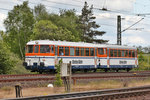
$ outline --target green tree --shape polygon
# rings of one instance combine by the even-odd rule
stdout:
[[[71,10],[60,10],[60,14],[59,15],[55,14],[50,14],[49,17],[49,21],[50,19],[52,23],[53,22],[57,27],[67,28],[66,29],[70,31],[75,38],[75,40],[70,40],[73,41],[81,41],[80,36],[81,38],[81,30],[82,29],[78,28],[79,24],[78,21],[79,23],[79,19],[75,12],[77,12],[73,9]]]
[[[27,42],[28,41],[31,39],[29,38],[32,33],[32,31],[34,24],[34,18],[32,10],[28,7],[28,2],[26,1],[21,5],[14,6],[13,10],[9,11],[8,13],[8,17],[5,19],[4,24],[6,28],[6,33],[8,34],[4,41],[7,42],[7,43],[10,47],[11,51],[17,54],[22,58],[24,57],[24,49]]]
[[[32,39],[42,39],[57,40],[65,40],[70,41],[75,40],[75,38],[70,31],[65,28],[59,27],[58,27],[51,22],[52,21],[46,20],[43,20],[39,21],[39,22],[35,24],[35,26],[33,30],[34,34],[32,35]]]
[[[1,39],[0,41],[0,74],[10,74],[11,72],[11,71],[15,65],[16,62],[12,57],[13,54],[11,53],[5,44]]]
[[[0,41],[0,74],[22,74],[29,73],[29,71],[28,71],[24,68],[22,64],[23,62],[18,56],[18,55],[13,53],[13,52],[10,51],[10,48],[7,43],[2,40],[6,40],[7,36],[8,37],[6,33],[2,31],[0,31],[0,38],[1,36]]]
[[[59,60],[59,64],[55,65],[56,69],[57,67],[56,72],[57,72],[56,77],[56,82],[55,80],[54,84],[59,87],[62,86],[61,71],[60,73],[61,69],[61,64],[63,63],[62,60],[63,59]]]
[[[43,20],[47,20],[49,15],[48,16],[48,12],[46,10],[45,6],[42,4],[38,4],[38,5],[34,7],[34,16],[36,21]]]
[[[138,58],[139,62],[143,62],[145,59],[141,51]]]
[[[96,21],[93,21],[97,18],[93,16],[93,5],[91,5],[90,9],[88,5],[86,1],[82,10],[82,14],[78,17],[80,18],[79,21],[80,25],[81,23],[80,27],[82,31],[82,41],[88,42],[93,43],[91,42],[103,43],[108,42],[107,40],[99,39],[96,38],[96,36],[101,36],[106,33],[103,31],[101,31],[95,30],[100,27],[97,23],[96,25]]]

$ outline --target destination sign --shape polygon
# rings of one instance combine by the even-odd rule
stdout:
[[[72,60],[72,64],[82,64],[84,62],[81,60]]]
[[[119,64],[127,64],[127,61],[119,61]]]

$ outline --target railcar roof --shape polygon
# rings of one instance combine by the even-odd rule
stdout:
[[[135,47],[127,46],[114,45],[104,44],[89,43],[79,42],[75,42],[61,41],[57,41],[43,40],[33,40],[35,41],[30,41],[26,44],[29,45],[33,45],[37,44],[42,45],[51,45],[66,46],[71,46],[86,47],[105,47],[103,48],[107,47],[105,48],[111,48],[126,49],[137,49]]]

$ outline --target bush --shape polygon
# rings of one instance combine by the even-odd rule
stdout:
[[[24,67],[22,66],[22,62],[19,57],[15,54],[11,52],[10,52],[9,48],[8,48],[6,43],[4,43],[1,39],[0,41],[0,74],[21,74],[28,73]]]
[[[56,81],[54,83],[55,86],[60,87],[62,86],[62,81],[61,77],[60,72],[62,62],[62,58],[59,62],[60,63],[54,66],[57,68],[56,71],[57,72],[56,77]]]
[[[144,54],[140,53],[138,57],[138,60],[139,68],[137,69],[134,70],[150,70],[150,60],[149,62],[150,59],[149,54]]]

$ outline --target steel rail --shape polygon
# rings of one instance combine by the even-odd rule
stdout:
[[[21,75],[17,74],[19,75],[15,74],[13,75],[0,75],[0,78],[4,78],[13,77],[24,77],[37,76],[48,76],[48,74],[19,74]]]
[[[119,76],[72,76],[73,81],[74,80],[87,79],[107,79],[112,78],[110,79],[123,78],[137,78],[141,77],[139,78],[144,77],[150,77],[150,75],[133,75],[121,76],[117,75]],[[9,79],[5,79],[1,78],[0,80],[1,84],[3,82],[14,82],[18,81],[16,82],[25,81],[40,81],[49,80],[54,81],[55,80],[55,76],[50,76],[52,77],[32,77],[20,78],[14,79],[16,78],[12,79],[7,78]]]
[[[82,99],[86,100],[87,99],[89,100],[89,98],[101,98],[106,97],[104,98],[108,97],[110,98],[115,97],[115,98],[119,97],[120,98],[126,96],[128,97],[130,94],[130,98],[133,95],[137,96],[142,95],[149,93],[150,93],[150,86],[143,86],[141,87],[135,87],[127,88],[113,89],[101,90],[91,91],[83,92],[69,93],[63,94],[49,95],[45,96],[29,97],[20,98],[10,99],[4,99],[7,100],[78,100]]]
[[[126,92],[112,93],[98,95],[94,95],[88,96],[76,97],[66,98],[56,99],[59,100],[113,100],[118,99],[116,100],[120,99],[119,100],[126,98],[126,99],[131,97],[144,96],[148,94],[150,94],[150,88],[149,90],[145,90],[133,91]]]
[[[116,74],[115,75],[123,74],[127,75],[127,74],[131,75],[129,74],[134,74],[134,73],[139,75],[140,74],[145,74],[150,75],[150,71],[137,71],[135,72],[127,72],[129,73],[125,72],[116,72],[118,73],[114,72],[107,72],[109,73],[101,72],[97,72],[91,73],[93,72],[85,73],[74,73],[73,76],[77,76],[82,75],[80,76],[85,75],[102,75],[100,74],[105,75],[107,75],[105,76],[113,74],[112,75]],[[13,75],[0,75],[0,78],[10,78],[15,77],[13,78],[18,77],[33,77],[36,76],[34,77],[43,76],[54,76],[54,74],[18,74],[20,75],[15,74]]]
[[[127,72],[129,73],[125,72],[106,72],[108,73],[104,72],[96,72],[92,73],[94,72],[84,73],[75,73],[72,75],[82,75],[95,74],[101,74],[99,75],[104,74],[128,74],[137,73],[135,74],[141,73],[146,74],[150,74],[150,71],[135,71],[133,72]],[[54,77],[54,74],[16,74],[12,75],[0,75],[0,78],[15,77],[27,77],[30,76],[28,77],[33,76],[48,76],[53,75]]]

